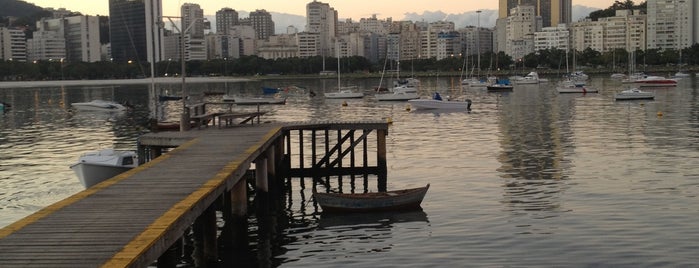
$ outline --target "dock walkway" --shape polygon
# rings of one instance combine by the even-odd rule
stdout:
[[[104,265],[110,267],[145,267],[160,256],[221,194],[239,181],[254,160],[283,134],[279,125],[258,125],[254,127],[242,126],[226,129],[210,128],[205,131],[174,132],[163,134],[158,134],[157,138],[179,147],[138,167],[63,200],[0,230],[0,267],[95,267]],[[154,138],[146,134],[143,139]]]

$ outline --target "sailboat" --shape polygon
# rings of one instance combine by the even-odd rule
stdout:
[[[328,92],[324,93],[325,98],[332,99],[342,99],[363,98],[364,96],[364,92],[358,92],[356,86],[346,87],[342,87],[341,84],[340,58],[339,44],[338,42],[337,49],[337,85],[338,89],[337,92]]]
[[[582,94],[591,93],[596,93],[599,91],[597,90],[586,86],[585,80],[587,79],[587,75],[581,72],[577,72],[569,73],[568,57],[568,50],[566,50],[566,73],[568,73],[566,80],[560,82],[556,89],[558,93],[584,93]],[[573,61],[575,66],[575,59],[574,61]]]
[[[375,99],[379,101],[405,101],[420,98],[416,91],[417,89],[408,84],[404,85],[395,86],[388,92],[381,93],[379,90],[381,87],[386,68],[386,63],[388,59],[386,58],[379,86],[377,89],[377,94],[374,95]]]

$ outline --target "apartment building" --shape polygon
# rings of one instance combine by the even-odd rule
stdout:
[[[23,62],[27,61],[27,56],[25,36],[24,31],[20,29],[16,29],[3,27],[0,27],[0,59],[11,61],[19,61]]]

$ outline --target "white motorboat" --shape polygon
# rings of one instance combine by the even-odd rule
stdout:
[[[274,97],[243,97],[239,96],[223,95],[223,101],[228,102],[233,102],[238,105],[247,105],[268,104],[285,104],[287,97],[281,97],[278,98]]]
[[[530,84],[538,84],[540,81],[538,74],[539,73],[534,72],[530,72],[530,73],[523,77],[516,77],[513,79],[512,79],[515,84],[521,84],[519,85]]]
[[[631,89],[624,90],[616,94],[615,95],[615,100],[637,100],[650,99],[654,99],[655,95],[653,92],[642,91],[637,88],[629,88]]]
[[[679,71],[676,73],[675,73],[673,77],[678,78],[685,78],[690,77],[690,74]]]
[[[611,75],[611,78],[614,79],[622,79],[626,78],[626,75],[621,73],[615,73]]]
[[[99,151],[86,153],[80,156],[78,162],[70,166],[77,176],[81,184],[86,188],[91,187],[105,180],[113,177],[135,167],[138,165],[137,156],[135,152],[131,151],[120,151],[112,149],[104,149]]]
[[[412,108],[419,110],[444,109],[460,109],[470,111],[472,102],[470,99],[456,100],[443,100],[439,94],[435,92],[435,96],[431,99],[413,99],[408,101]]]
[[[72,103],[71,106],[79,110],[105,111],[124,111],[128,108],[126,106],[112,101],[98,100],[93,100],[89,102],[82,102]]]
[[[407,92],[397,91],[399,92],[394,92],[375,94],[375,98],[379,101],[405,101],[419,98],[418,94],[414,92]]]

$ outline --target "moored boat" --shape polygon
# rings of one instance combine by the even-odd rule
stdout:
[[[277,98],[273,97],[243,97],[239,96],[223,95],[223,101],[228,102],[232,102],[238,105],[247,105],[268,104],[286,104],[286,97]]]
[[[431,99],[412,99],[408,101],[412,108],[418,110],[441,109],[462,109],[470,112],[472,102],[470,99],[456,100],[443,100],[439,94],[435,92],[435,96]]]
[[[72,103],[71,106],[79,110],[103,111],[124,111],[128,108],[126,106],[112,101],[97,100],[93,100],[89,102],[82,102]]]
[[[365,97],[363,92],[359,92],[354,90],[355,87],[344,87],[337,90],[339,91],[333,92],[328,92],[324,93],[325,98],[332,99],[347,99],[357,98],[361,98]]]
[[[558,93],[580,93],[584,94],[589,93],[597,93],[598,91],[599,90],[586,86],[584,82],[568,81],[563,81],[556,89]]]
[[[418,94],[414,92],[390,92],[388,93],[379,93],[374,95],[377,100],[380,101],[405,101],[419,98]]]
[[[624,90],[616,94],[615,95],[615,100],[635,100],[654,99],[655,95],[653,92],[642,91],[637,88],[629,88],[631,89]]]
[[[321,207],[325,213],[340,212],[362,212],[385,211],[399,211],[420,209],[422,201],[430,185],[428,184],[424,187],[381,192],[353,194],[331,193],[322,193],[314,192],[313,195],[315,199]]]
[[[637,80],[633,82],[641,87],[672,87],[677,86],[677,80],[673,79],[669,79],[664,77],[658,76],[647,76],[645,77]]]
[[[80,156],[78,162],[70,166],[77,176],[81,184],[86,188],[88,188],[105,180],[113,177],[137,166],[138,164],[136,152],[130,151],[120,151],[112,149],[104,149],[99,151],[86,153]]]

